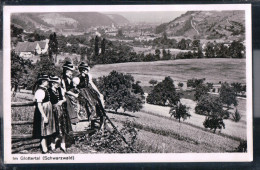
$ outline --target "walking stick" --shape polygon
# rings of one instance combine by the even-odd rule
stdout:
[[[103,114],[104,118],[105,116],[106,118],[111,125],[112,125],[113,129],[117,132],[124,142],[126,145],[127,143],[127,145],[131,150],[132,151],[134,150],[129,144],[126,140],[124,136],[120,133],[116,127],[107,115],[102,103],[99,97],[97,97],[98,105],[98,106],[101,110]],[[104,120],[103,124],[105,122]]]

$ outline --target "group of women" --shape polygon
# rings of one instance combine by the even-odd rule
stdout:
[[[81,63],[78,67],[80,75],[76,77],[72,77],[75,70],[74,64],[67,62],[63,65],[63,75],[61,79],[57,76],[39,75],[37,82],[37,87],[35,93],[35,98],[37,105],[34,116],[33,137],[41,139],[41,145],[42,153],[47,153],[55,150],[58,143],[60,143],[60,149],[64,152],[66,152],[66,138],[72,130],[72,126],[76,124],[81,120],[90,120],[92,128],[96,117],[100,117],[100,120],[103,120],[104,112],[104,104],[103,95],[99,91],[93,82],[90,73],[89,75],[90,68],[87,64]]]

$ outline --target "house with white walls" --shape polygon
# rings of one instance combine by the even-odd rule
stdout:
[[[47,54],[48,52],[48,41],[45,40],[45,41],[26,42],[18,42],[14,50],[15,50],[15,53],[21,57],[25,58],[23,59],[28,59],[34,56],[42,54]]]

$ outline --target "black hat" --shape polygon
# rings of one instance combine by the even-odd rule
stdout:
[[[74,70],[75,68],[71,62],[67,61],[66,62],[63,66],[63,68],[69,69],[70,70]]]
[[[80,69],[84,69],[89,70],[90,66],[89,68],[89,65],[83,62],[77,67]]]
[[[50,81],[51,82],[55,82],[60,84],[61,83],[61,79],[57,76],[50,76],[49,82]]]
[[[49,81],[49,76],[44,74],[41,74],[38,76],[38,80],[45,80]]]

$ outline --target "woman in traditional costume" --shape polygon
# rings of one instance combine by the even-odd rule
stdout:
[[[61,80],[59,77],[55,76],[50,76],[50,87],[48,90],[48,91],[50,95],[50,101],[52,104],[53,111],[55,118],[56,127],[57,131],[56,140],[55,138],[56,143],[61,137],[61,142],[60,147],[63,152],[67,152],[66,151],[65,137],[68,136],[69,132],[73,130],[72,129],[70,119],[67,111],[65,107],[65,104],[66,100],[64,90],[60,87],[61,81]],[[55,145],[50,147],[52,147],[52,149],[55,149]]]
[[[104,111],[104,107],[103,109],[104,103],[103,95],[99,92],[99,91],[95,84],[93,83],[92,78],[92,77],[89,72],[90,71],[90,67],[86,64],[83,62],[78,66],[80,73],[79,77],[80,81],[78,87],[80,90],[80,101],[85,103],[85,105],[88,115],[88,117],[91,122],[91,127],[95,126],[94,125],[94,122],[96,118],[100,117],[101,123],[101,125],[103,125]]]
[[[74,103],[74,109],[77,114],[79,120],[87,120],[88,118],[85,106],[85,103],[80,100],[79,101],[79,97],[77,98],[73,96],[70,96],[70,100],[71,98],[73,105]],[[79,82],[80,84],[80,79],[78,77],[74,77],[72,80],[72,84],[73,88],[70,89],[70,91],[76,94],[79,94],[80,97],[80,90],[78,88]]]
[[[50,101],[50,95],[47,89],[49,81],[49,77],[46,75],[40,75],[38,78],[38,87],[35,93],[35,99],[37,103],[34,115],[33,132],[33,137],[36,138],[40,138],[41,140],[42,153],[47,153],[48,151],[47,143],[47,139],[51,139],[56,132],[55,118],[53,113],[52,110],[52,105]]]
[[[76,70],[75,69],[72,63],[71,63],[67,61],[63,66],[63,71],[62,88],[64,89],[67,102],[67,111],[68,113],[72,124],[75,124],[79,122],[77,111],[75,109],[77,106],[77,102],[73,99],[78,98],[78,93],[74,93],[71,89],[73,89],[72,76],[73,72],[72,71]]]

